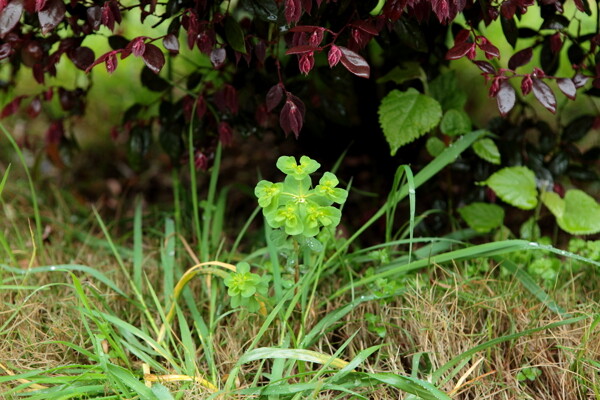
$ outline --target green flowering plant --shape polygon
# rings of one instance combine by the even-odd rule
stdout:
[[[339,181],[333,173],[326,171],[314,189],[310,175],[318,170],[321,164],[306,156],[301,156],[299,165],[294,157],[283,156],[278,159],[276,164],[279,170],[287,175],[283,182],[275,183],[264,180],[259,182],[255,189],[255,194],[268,224],[275,229],[282,228],[287,235],[296,236],[300,235],[305,238],[315,237],[320,233],[322,228],[334,229],[339,223],[341,218],[341,211],[332,205],[336,204],[341,205],[346,201],[348,193],[345,189],[338,188]]]
[[[260,297],[266,297],[269,287],[270,275],[265,275],[261,276],[257,274],[250,272],[250,265],[245,262],[240,262],[236,267],[236,272],[231,273],[225,278],[224,283],[228,290],[228,294],[231,299],[230,303],[233,309],[241,306],[246,308],[249,312],[255,312],[259,310],[261,305]]]

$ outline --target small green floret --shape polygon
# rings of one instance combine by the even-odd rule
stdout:
[[[271,206],[276,208],[278,201],[278,197],[282,190],[282,183],[273,183],[265,180],[261,180],[257,185],[255,189],[255,194],[258,199],[259,205],[264,208]]]
[[[231,306],[235,308],[243,306],[251,312],[256,312],[260,307],[260,303],[256,297],[258,294],[266,297],[268,290],[268,283],[270,279],[269,275],[260,276],[257,274],[250,272],[250,265],[245,262],[241,262],[236,267],[236,272],[228,275],[224,282],[225,286],[228,287],[228,294],[231,298]]]
[[[319,183],[315,189],[316,193],[324,197],[328,200],[335,203],[339,204],[343,204],[346,200],[348,194],[346,190],[340,188],[336,188],[339,182],[336,176],[330,172],[326,172],[320,180]]]
[[[302,156],[300,159],[300,164],[298,165],[294,157],[288,156],[281,156],[278,160],[276,164],[277,168],[286,174],[293,177],[298,180],[301,180],[305,178],[309,175],[315,172],[320,167],[319,163],[306,156]]]

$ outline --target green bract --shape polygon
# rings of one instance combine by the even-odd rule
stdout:
[[[268,289],[268,282],[271,277],[267,275],[261,276],[250,272],[250,265],[244,261],[236,265],[236,272],[228,275],[224,282],[225,286],[228,287],[228,294],[231,298],[231,305],[234,309],[240,306],[245,306],[251,313],[259,310],[260,304],[256,298],[256,294],[266,296]]]
[[[300,160],[300,165],[297,164],[295,158],[290,156],[281,156],[278,160],[276,164],[277,168],[286,174],[293,177],[298,180],[301,180],[305,178],[310,174],[315,172],[320,166],[319,163],[306,156],[302,156]]]
[[[259,182],[255,189],[255,194],[266,218],[267,223],[273,228],[282,228],[287,235],[302,235],[306,237],[313,237],[319,234],[323,227],[334,228],[339,224],[341,217],[341,211],[332,204],[343,204],[346,200],[348,194],[346,190],[336,187],[340,182],[332,172],[325,172],[316,187],[312,189],[312,181],[309,174],[314,172],[319,168],[320,164],[306,156],[301,157],[299,166],[293,157],[281,156],[277,162],[277,167],[287,175],[283,182],[275,183],[264,181]]]

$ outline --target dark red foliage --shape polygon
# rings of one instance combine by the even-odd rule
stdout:
[[[163,44],[164,48],[170,52],[172,54],[178,54],[179,52],[179,42],[177,38],[174,34],[170,33],[163,38]]]
[[[231,85],[225,84],[222,88],[215,93],[214,99],[215,103],[220,111],[225,113],[229,112],[234,115],[238,113],[239,107],[236,89]]]
[[[220,122],[218,128],[219,140],[224,147],[228,147],[232,145],[233,141],[233,131],[231,127],[228,122]]]
[[[162,68],[165,63],[164,55],[160,49],[156,46],[150,43],[145,45],[145,48],[142,57],[147,67],[155,73],[158,74]]]
[[[25,96],[17,96],[10,102],[4,107],[0,113],[0,119],[4,118],[13,114],[17,112],[18,111],[22,100]]]
[[[272,86],[267,93],[266,98],[266,103],[267,111],[271,111],[278,106],[281,101],[283,97],[284,91],[283,85],[279,84],[275,84],[277,85]]]
[[[556,113],[556,99],[554,94],[550,87],[543,81],[538,78],[533,78],[533,91],[534,95],[541,104],[552,113]]]
[[[516,101],[516,94],[514,89],[507,80],[503,79],[499,83],[499,87],[495,94],[497,102],[498,108],[502,116],[506,116],[510,112],[514,106]]]
[[[341,53],[342,53],[340,59],[342,65],[352,73],[357,76],[368,79],[370,76],[370,67],[366,60],[363,57],[351,50],[342,46],[338,46]]]
[[[508,67],[513,70],[519,67],[527,64],[530,62],[533,55],[533,48],[529,47],[519,51],[510,57],[508,64]]]
[[[295,103],[293,100],[287,99],[280,113],[280,125],[287,137],[291,131],[296,137],[298,137],[303,125],[303,119],[304,117],[302,112]]]
[[[197,0],[169,2],[161,6],[154,0],[143,0],[134,4],[111,0],[92,2],[57,0],[0,0],[0,60],[14,69],[6,81],[9,86],[14,84],[17,71],[25,72],[40,84],[55,76],[62,57],[66,57],[79,69],[89,73],[101,63],[111,74],[118,66],[118,59],[134,55],[141,72],[133,78],[154,93],[152,106],[137,104],[126,112],[119,132],[130,133],[136,126],[139,132],[160,127],[160,143],[174,162],[183,156],[182,148],[191,124],[196,131],[192,145],[197,152],[194,161],[199,169],[207,168],[217,143],[231,144],[232,133],[273,130],[298,137],[303,130],[340,131],[339,126],[351,132],[374,117],[365,115],[392,86],[370,77],[384,77],[396,66],[420,65],[428,79],[434,79],[445,70],[449,62],[465,57],[471,60],[484,76],[472,86],[489,84],[489,95],[496,98],[500,114],[511,120],[524,120],[526,107],[514,108],[517,100],[516,87],[525,97],[533,91],[535,99],[552,112],[557,111],[553,84],[568,98],[575,99],[578,89],[590,96],[598,95],[600,87],[600,68],[596,54],[600,45],[600,34],[581,35],[565,29],[572,17],[563,15],[562,1],[540,0],[542,24],[538,27],[520,24],[517,20],[534,4],[534,0],[386,0],[378,15],[371,15],[372,2],[329,0],[245,0],[222,7],[220,2]],[[9,98],[2,112],[3,117],[22,111],[33,119],[44,112],[42,105],[56,93],[61,106],[51,131],[58,132],[62,126],[71,126],[68,118],[85,114],[86,97],[94,77],[90,74],[90,82],[74,88],[51,87],[45,94],[29,95],[27,108],[20,108],[22,97]],[[500,18],[502,33],[515,51],[504,54],[487,38],[483,27]],[[179,39],[187,41],[186,68],[175,68],[168,74],[164,70],[166,53],[172,59],[181,56]],[[130,37],[130,24],[140,23],[158,28],[155,35]],[[110,51],[96,56],[90,47],[89,35],[108,40]],[[423,88],[416,78],[408,76],[397,88]],[[577,19],[579,12],[592,13],[586,1],[575,0]],[[508,60],[508,68],[485,60],[503,57]],[[574,67],[567,76],[555,76],[570,65]],[[454,35],[454,43],[449,47],[445,38]],[[132,11],[139,12],[141,19],[131,19]],[[366,47],[375,39],[378,46]]]
[[[288,24],[297,23],[300,19],[302,13],[301,0],[285,0],[285,17]]]
[[[332,45],[328,53],[328,62],[330,67],[332,68],[338,64],[342,57],[342,53],[338,46]]]

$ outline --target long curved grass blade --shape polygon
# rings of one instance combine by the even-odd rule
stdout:
[[[73,264],[69,264],[50,266],[43,266],[26,269],[11,267],[5,264],[0,264],[0,269],[16,274],[21,275],[36,274],[54,272],[70,272],[77,271],[88,274],[104,284],[112,290],[124,297],[128,297],[116,284],[100,271],[88,266]]]
[[[2,195],[3,190],[8,178],[10,172],[11,166],[11,164],[9,164],[6,169],[0,182],[0,200]]]
[[[459,363],[475,354],[488,348],[503,342],[509,341],[541,331],[555,328],[560,326],[573,324],[588,318],[590,317],[588,315],[581,316],[551,323],[543,326],[496,338],[481,344],[455,357],[434,372],[431,379],[435,384],[442,376],[444,374]]]
[[[503,268],[507,269],[510,273],[516,277],[523,286],[549,309],[555,313],[567,318],[571,316],[561,307],[554,301],[550,295],[539,286],[531,276],[527,273],[525,269],[521,268],[510,260],[499,257],[494,257],[500,264]]]
[[[322,364],[328,363],[331,366],[335,368],[341,369],[345,367],[349,364],[348,362],[338,358],[331,360],[332,356],[314,351],[303,349],[288,349],[268,347],[254,349],[246,353],[239,359],[239,363],[242,364],[253,361],[274,358],[292,359],[300,361],[312,362]]]
[[[0,123],[0,128],[14,150],[20,160],[26,174],[31,194],[31,198],[34,211],[34,218],[36,230],[36,236],[35,240],[38,248],[42,251],[44,244],[42,239],[43,235],[43,230],[40,211],[39,210],[39,205],[32,177],[22,152],[15,140],[2,123]]]
[[[372,379],[389,385],[408,393],[413,394],[424,400],[451,400],[451,398],[444,392],[440,390],[430,383],[413,377],[403,376],[391,373],[366,373],[364,375]]]

